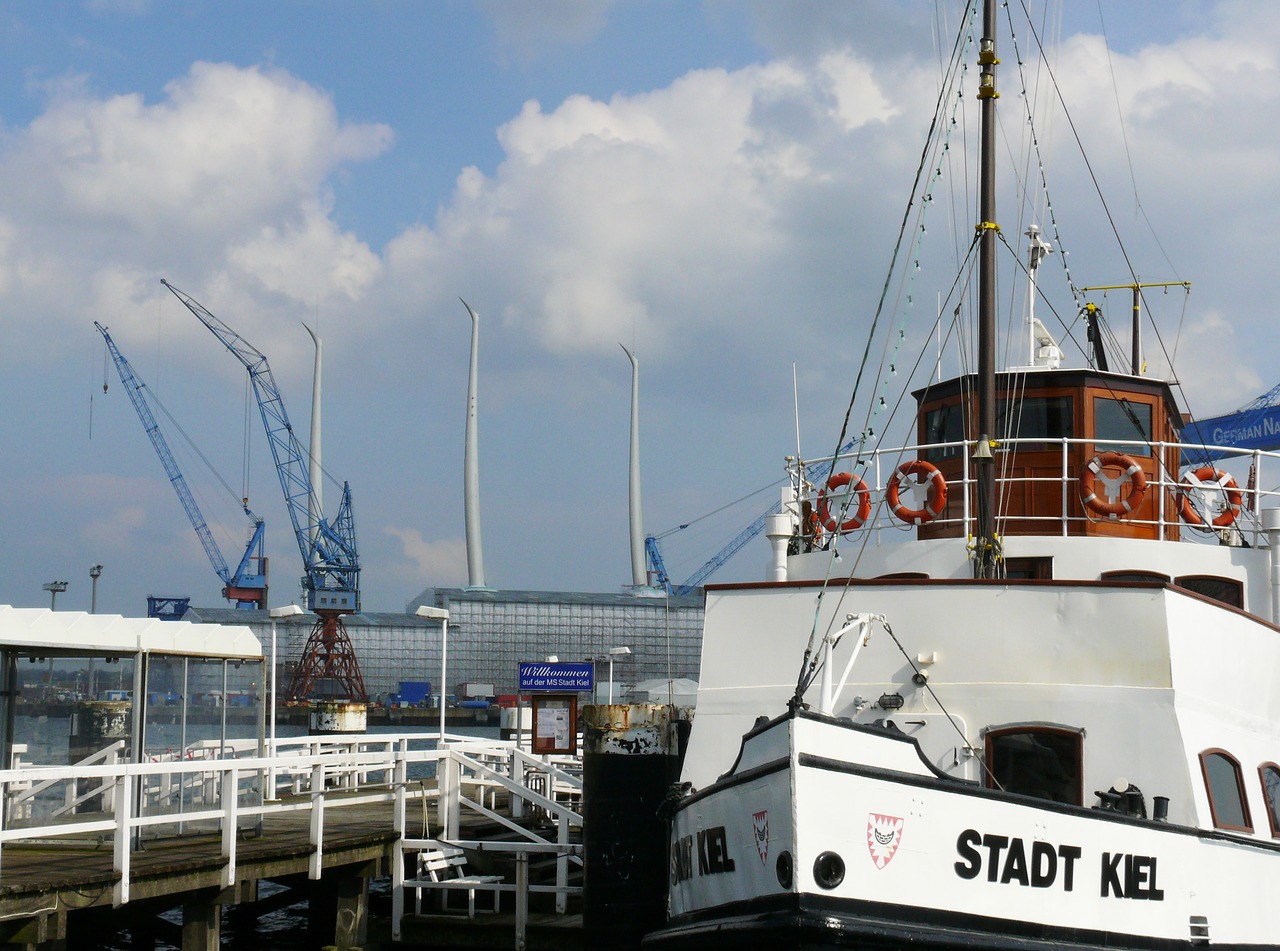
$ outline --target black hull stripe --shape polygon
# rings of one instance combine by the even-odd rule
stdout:
[[[1162,832],[1224,842],[1268,852],[1280,853],[1280,843],[1212,830],[1207,830],[1137,818],[1110,811],[1069,805],[953,781],[942,783],[927,777],[886,770],[801,752],[798,758],[799,766],[859,776],[911,787],[934,789],[948,794],[970,796],[1002,801],[1021,807],[1082,817],[1095,821],[1158,829]]]
[[[1049,925],[913,907],[817,896],[783,895],[768,899],[737,902],[718,908],[714,914],[701,913],[673,919],[667,927],[644,937],[644,951],[721,951],[766,948],[772,951],[847,948],[887,951],[906,948],[963,949],[970,951],[1048,951],[1065,948],[1074,951],[1182,951],[1202,945],[1191,941]],[[1276,947],[1275,943],[1225,944],[1214,942],[1215,951],[1251,951]]]

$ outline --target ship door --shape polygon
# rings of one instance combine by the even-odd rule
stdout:
[[[991,728],[985,734],[985,762],[984,783],[987,787],[1061,803],[1083,806],[1083,732],[1077,729],[1036,725]]]

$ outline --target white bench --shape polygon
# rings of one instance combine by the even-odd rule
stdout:
[[[466,890],[468,898],[468,917],[475,918],[477,889],[491,891],[493,895],[493,912],[499,911],[500,894],[503,889],[504,878],[499,875],[483,875],[467,874],[464,869],[466,862],[465,854],[461,848],[438,843],[436,847],[417,853],[417,877],[405,881],[404,885],[415,889],[415,914],[421,914],[421,889],[432,889],[440,891],[440,906],[442,911],[448,911],[447,897],[450,890]]]

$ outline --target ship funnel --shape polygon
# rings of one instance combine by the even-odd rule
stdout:
[[[645,561],[639,461],[639,417],[638,360],[631,350],[621,345],[632,366],[630,438],[629,499],[629,518],[632,573],[632,584],[636,589],[647,586],[647,575]]]
[[[477,407],[478,369],[478,338],[479,316],[464,299],[463,301],[472,321],[464,452],[464,511],[469,587],[482,589],[485,585],[479,505]]]

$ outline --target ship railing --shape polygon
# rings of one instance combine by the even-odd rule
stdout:
[[[1068,536],[1086,521],[1109,521],[1083,508],[1079,486],[1081,473],[1072,466],[1084,447],[1090,457],[1110,451],[1129,456],[1147,472],[1146,498],[1155,498],[1151,517],[1127,516],[1116,521],[1131,525],[1154,526],[1157,538],[1220,544],[1267,545],[1258,513],[1264,508],[1280,504],[1280,452],[1166,442],[1136,445],[1133,439],[1019,438],[1001,440],[993,452],[998,498],[1034,493],[1041,501],[1054,496],[1053,511],[1013,511],[1006,502],[996,521],[1017,521],[1025,535],[1028,527],[1043,527],[1041,534]],[[950,441],[870,450],[793,462],[789,468],[793,495],[816,508],[827,478],[811,480],[808,471],[830,465],[831,472],[848,472],[865,483],[872,498],[871,516],[856,532],[873,531],[877,543],[916,530],[892,512],[886,500],[887,488],[901,465],[918,459],[951,471],[958,459],[961,478],[947,482],[949,504],[942,516],[928,520],[931,527],[956,526],[963,537],[973,536],[976,526],[971,442]],[[1211,484],[1198,485],[1186,475],[1202,465],[1170,465],[1175,460],[1207,458],[1230,452],[1231,458],[1206,464],[1229,476],[1242,504],[1229,525],[1215,527],[1212,523],[1231,503],[1227,490]],[[900,481],[900,500],[906,508],[920,510],[926,506],[925,488],[908,476]],[[833,520],[848,521],[858,509],[856,500],[846,509],[841,508],[851,488],[831,490],[828,505]],[[1181,518],[1179,500],[1185,492],[1193,498],[1204,525],[1189,524]],[[1019,454],[1037,454],[1037,475],[1020,475],[1010,471]],[[1097,477],[1094,489],[1113,500],[1125,487]]]

